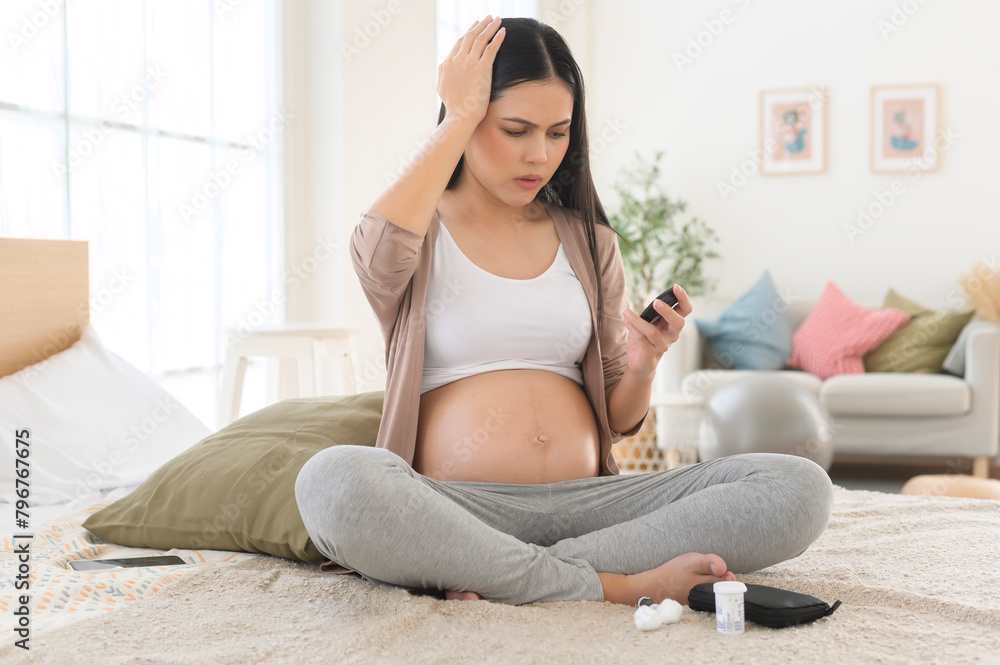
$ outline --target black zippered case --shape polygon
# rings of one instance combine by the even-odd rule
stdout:
[[[767,627],[778,628],[807,623],[832,614],[842,603],[839,599],[832,606],[813,596],[762,585],[746,584],[747,590],[744,595],[744,614],[746,619]],[[688,601],[690,609],[715,613],[715,596],[712,583],[703,583],[694,586],[689,593]]]

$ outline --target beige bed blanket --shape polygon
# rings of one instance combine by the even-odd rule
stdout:
[[[711,663],[1000,663],[1000,501],[894,495],[837,488],[834,512],[828,529],[802,556],[739,579],[814,595],[831,604],[838,599],[844,603],[832,616],[801,626],[774,630],[750,623],[742,637],[716,634],[713,615],[685,608],[680,622],[643,633],[634,627],[631,608],[610,603],[558,602],[511,606],[481,601],[445,601],[411,594],[402,588],[373,586],[361,578],[319,572],[318,565],[297,563],[265,555],[187,575],[154,596],[107,613],[41,632],[32,639],[31,658],[8,644],[0,645],[0,662],[67,663],[407,663]]]

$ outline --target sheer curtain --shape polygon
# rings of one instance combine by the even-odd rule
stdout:
[[[0,9],[0,102],[0,236],[88,240],[90,251],[91,320],[104,344],[142,370],[157,375],[174,370],[220,365],[224,357],[223,327],[284,321],[282,268],[281,185],[282,134],[290,121],[280,101],[280,0],[4,0]]]

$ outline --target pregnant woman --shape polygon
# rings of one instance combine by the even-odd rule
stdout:
[[[622,255],[591,178],[582,77],[566,43],[555,30],[534,20],[485,18],[462,35],[438,70],[438,93],[443,103],[437,126],[415,163],[371,204],[352,233],[349,250],[362,287],[385,334],[388,384],[376,446],[335,446],[316,454],[300,470],[295,488],[298,507],[311,540],[337,572],[355,572],[372,583],[443,592],[446,599],[483,599],[514,605],[540,601],[586,600],[634,605],[642,595],[686,603],[689,590],[697,583],[728,580],[802,554],[827,526],[832,505],[832,483],[822,468],[806,458],[773,454],[744,454],[650,474],[619,475],[611,444],[636,433],[646,418],[656,365],[679,334],[693,307],[680,286],[676,311],[657,300],[658,319],[649,324],[628,308]]]

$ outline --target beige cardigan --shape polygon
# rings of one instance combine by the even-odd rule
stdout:
[[[384,217],[365,211],[350,237],[350,253],[363,290],[380,324],[385,341],[387,378],[383,412],[375,447],[390,449],[412,466],[415,448],[423,363],[425,327],[424,311],[434,247],[441,223],[436,211],[424,238],[396,225]],[[583,222],[576,211],[545,203],[572,267],[579,279],[591,304],[593,332],[582,362],[584,388],[600,424],[600,476],[620,474],[611,450],[612,443],[637,433],[649,411],[630,432],[620,433],[610,430],[607,412],[607,392],[619,382],[627,365],[627,330],[620,314],[628,307],[624,269],[616,234],[608,225],[596,223],[596,234],[604,295],[603,336],[597,340],[596,302],[597,288]]]

